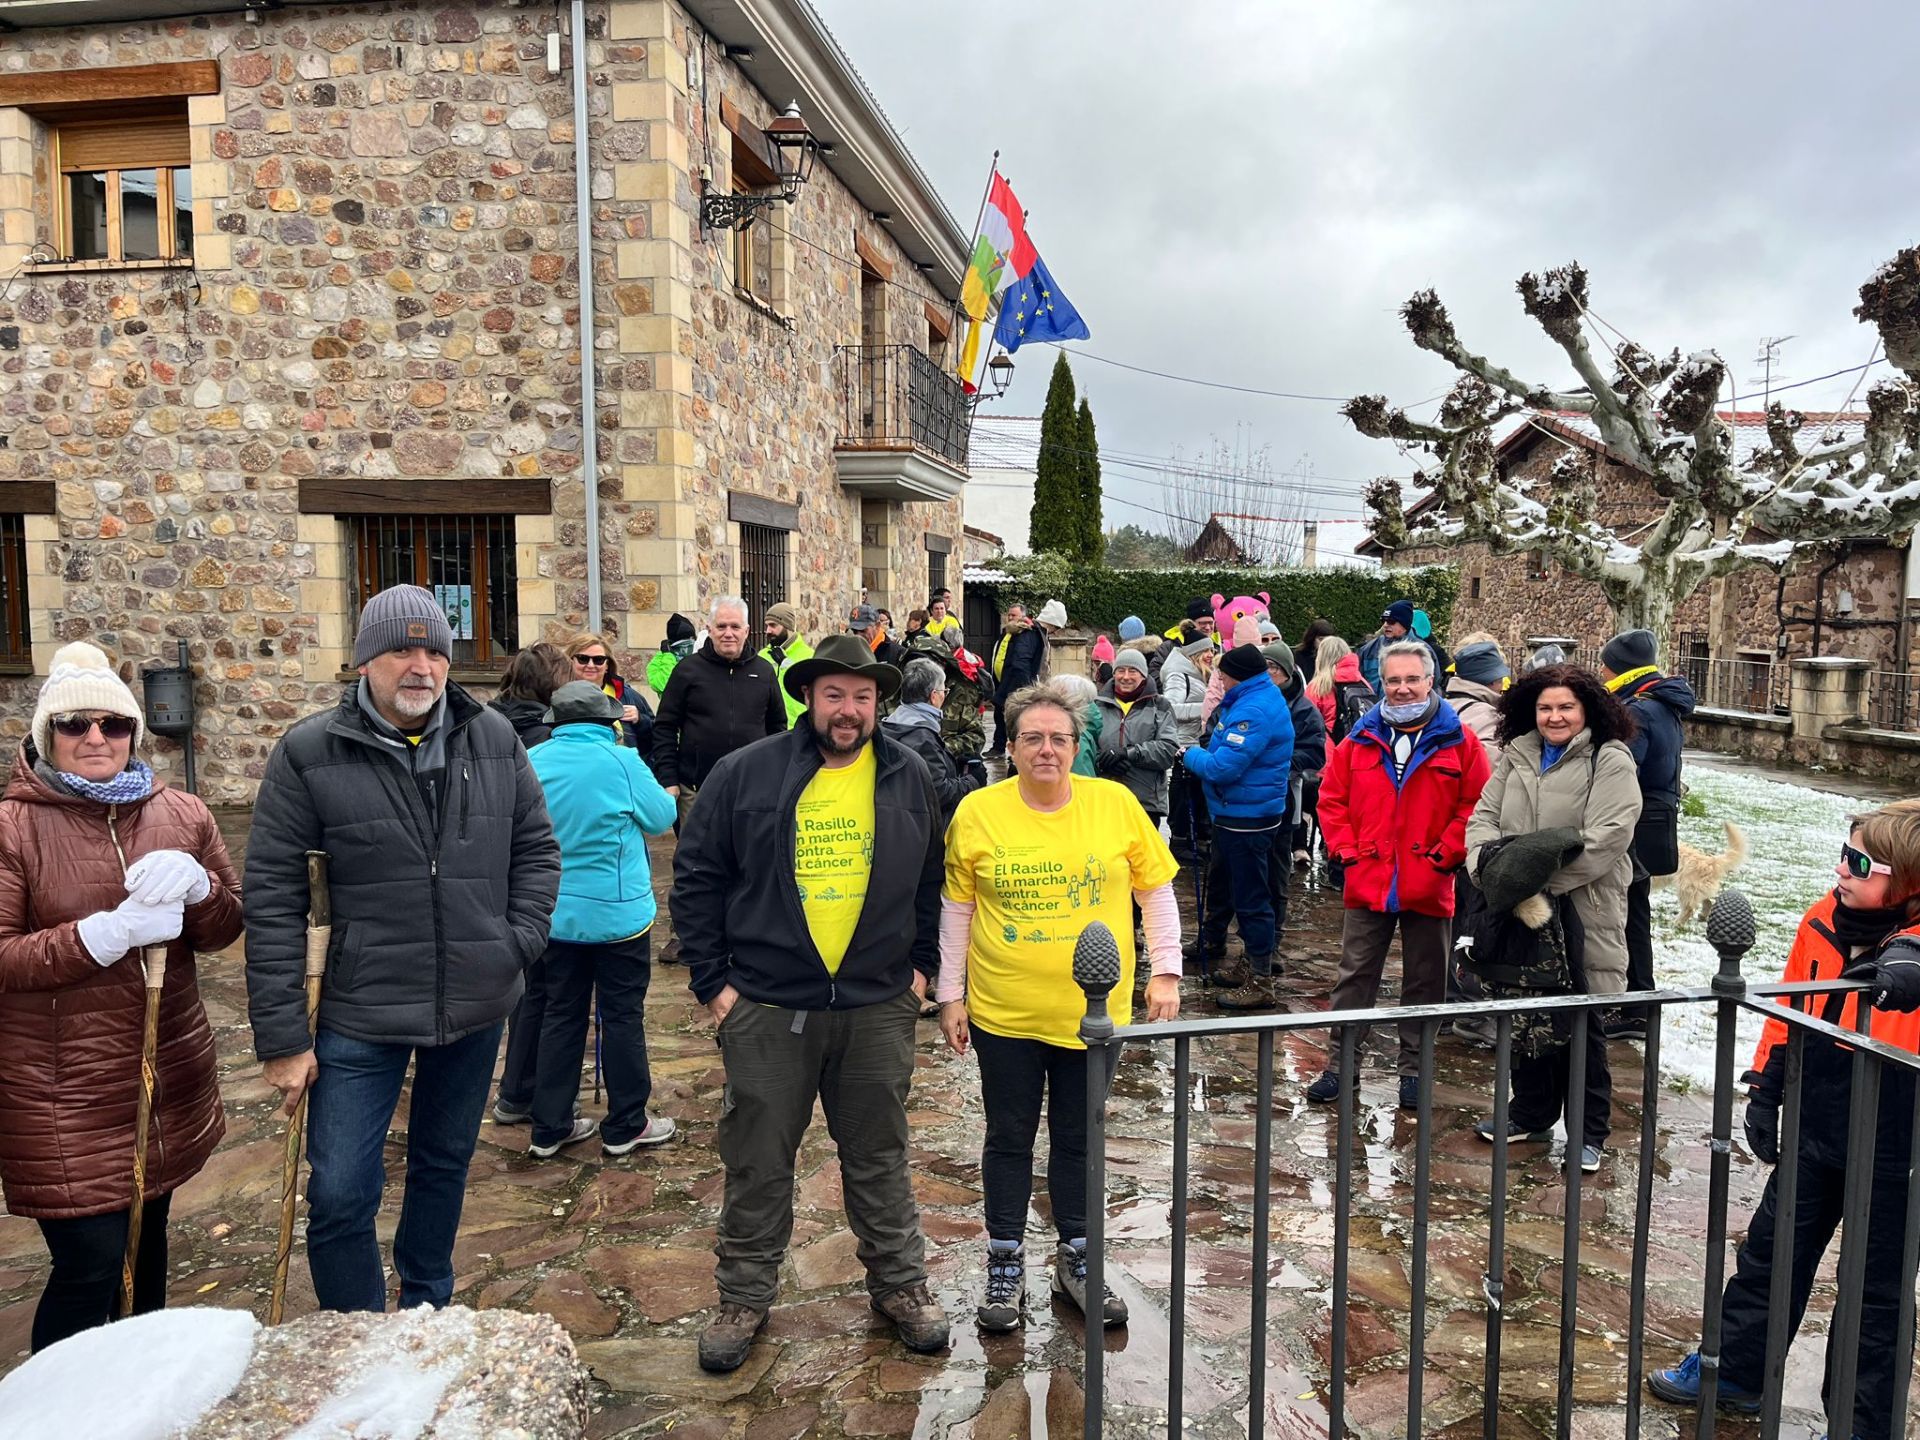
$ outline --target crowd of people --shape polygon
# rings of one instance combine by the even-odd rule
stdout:
[[[1515,675],[1490,635],[1464,635],[1451,657],[1418,607],[1399,600],[1357,647],[1318,620],[1290,647],[1259,601],[1200,598],[1164,633],[1129,615],[1086,673],[1054,673],[1063,605],[1008,606],[1003,631],[976,654],[942,592],[906,621],[862,602],[835,633],[808,639],[793,605],[769,606],[756,650],[743,600],[716,599],[699,627],[676,615],[645,672],[657,710],[599,634],[520,651],[488,705],[448,679],[453,634],[431,592],[397,585],[363,605],[353,649],[359,679],[277,744],[261,784],[242,879],[205,805],[158,780],[142,756],[143,712],[104,653],[79,642],[56,655],[0,808],[0,1168],[9,1211],[38,1221],[54,1264],[32,1328],[34,1348],[165,1299],[167,1205],[224,1132],[213,1051],[193,958],[244,937],[251,1021],[266,1080],[307,1116],[307,1262],[323,1308],[379,1311],[389,1295],[378,1230],[389,1122],[411,1073],[404,1196],[391,1254],[401,1305],[449,1303],[454,1242],[482,1113],[527,1130],[535,1160],[596,1138],[609,1158],[674,1139],[675,1119],[653,1112],[644,1009],[655,963],[677,958],[714,1024],[727,1082],[716,1142],[726,1176],[715,1247],[720,1308],[699,1337],[699,1364],[720,1373],[740,1366],[770,1314],[793,1225],[796,1159],[818,1103],[837,1147],[847,1211],[873,1306],[915,1351],[947,1346],[910,1179],[908,1099],[923,1016],[954,1054],[979,1057],[986,1262],[978,1325],[1010,1331],[1025,1317],[1028,1222],[1044,1113],[1053,1292],[1108,1327],[1128,1321],[1120,1296],[1088,1293],[1084,1175],[1088,1081],[1071,952],[1088,924],[1104,922],[1121,950],[1112,1020],[1177,1018],[1190,965],[1221,1009],[1258,1011],[1302,998],[1283,948],[1294,876],[1318,861],[1344,908],[1333,1009],[1374,1008],[1398,940],[1400,1001],[1652,989],[1649,881],[1675,869],[1686,679],[1662,672],[1651,632],[1616,635],[1592,670],[1537,653]],[[1862,816],[1845,843],[1835,891],[1809,911],[1788,977],[1867,979],[1875,1035],[1912,1049],[1920,1035],[1920,801]],[[1723,1395],[1757,1400],[1774,1225],[1798,1227],[1793,1323],[1838,1215],[1846,1126],[1804,1122],[1797,1213],[1781,1217],[1770,1186],[1730,1287]],[[1515,1025],[1508,1140],[1539,1143],[1577,1109],[1580,1168],[1600,1168],[1612,1118],[1607,1042],[1644,1034],[1644,1017],[1622,1010],[1587,1030],[1583,1096],[1570,1095],[1569,1032],[1540,1013]],[[1896,1275],[1908,1139],[1892,1125],[1875,1148],[1872,1245]],[[1862,1356],[1865,1435],[1891,1381],[1894,1286],[1872,1280]],[[1749,1077],[1748,1142],[1771,1161],[1785,1047],[1773,1022]],[[677,833],[669,903],[679,954],[652,952],[656,907],[647,838]],[[1818,1036],[1806,1042],[1815,1102],[1844,1117],[1848,1068]],[[1355,1082],[1337,1034],[1305,1100],[1329,1103]],[[582,1062],[594,1016],[606,1118],[579,1114]],[[331,913],[316,1017],[305,997],[312,914]],[[1421,1029],[1399,1027],[1399,1104],[1416,1106]],[[154,1046],[149,1135],[136,1137],[143,1028]],[[1698,1392],[1698,1357],[1649,1379],[1669,1399]],[[1198,922],[1186,946],[1176,884],[1187,869]],[[1485,1047],[1491,1026],[1468,1014],[1452,1033]]]

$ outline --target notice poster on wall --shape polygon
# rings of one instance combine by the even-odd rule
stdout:
[[[469,585],[444,584],[432,586],[434,595],[446,616],[455,640],[474,640],[474,610],[473,587]]]

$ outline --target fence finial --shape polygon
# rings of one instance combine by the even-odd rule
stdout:
[[[1107,997],[1121,979],[1121,958],[1114,935],[1102,921],[1092,921],[1083,929],[1075,944],[1072,966],[1073,977],[1086,997],[1087,1011],[1080,1024],[1079,1037],[1088,1044],[1108,1039],[1114,1034],[1114,1027],[1106,1005]]]
[[[1708,941],[1719,955],[1720,967],[1712,982],[1713,991],[1722,994],[1742,994],[1746,989],[1740,970],[1742,959],[1756,941],[1756,928],[1752,907],[1747,897],[1738,889],[1725,889],[1715,900],[1710,911],[1706,931]]]

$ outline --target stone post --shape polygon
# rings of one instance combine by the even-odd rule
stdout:
[[[1822,656],[1793,660],[1791,707],[1794,742],[1818,746],[1829,726],[1863,724],[1867,715],[1867,679],[1873,663],[1869,660]]]

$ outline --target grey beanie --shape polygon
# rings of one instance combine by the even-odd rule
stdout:
[[[415,585],[395,585],[375,594],[362,606],[352,659],[356,668],[389,651],[421,646],[450,658],[454,638],[445,612],[429,590]]]
[[[1655,665],[1657,661],[1657,639],[1652,631],[1644,629],[1624,631],[1610,640],[1602,650],[1601,664],[1618,675]]]
[[[1463,646],[1454,657],[1453,669],[1459,679],[1497,690],[1502,682],[1510,678],[1511,672],[1498,646],[1494,642],[1486,641]]]
[[[1122,668],[1131,668],[1145,675],[1149,673],[1146,658],[1140,650],[1131,646],[1119,651],[1112,663],[1115,670]]]

